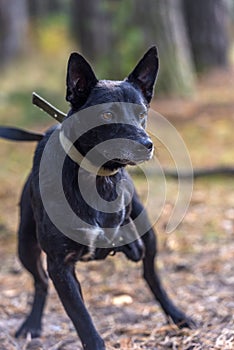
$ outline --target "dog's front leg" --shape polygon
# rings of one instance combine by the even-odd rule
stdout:
[[[68,315],[72,321],[81,340],[84,350],[105,350],[104,342],[97,332],[94,326],[90,316],[86,308],[82,299],[80,285],[75,275],[74,269],[74,265],[65,263],[64,262],[60,263],[49,258],[47,260],[48,267],[48,271],[49,275],[52,280],[55,287],[64,307]]]

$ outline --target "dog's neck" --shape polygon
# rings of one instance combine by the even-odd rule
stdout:
[[[78,150],[72,143],[65,135],[63,131],[64,130],[60,130],[59,135],[60,144],[68,156],[76,163],[81,167],[90,173],[94,174],[98,176],[112,176],[118,173],[119,169],[116,169],[112,170],[102,167],[99,168],[92,163],[78,151]]]

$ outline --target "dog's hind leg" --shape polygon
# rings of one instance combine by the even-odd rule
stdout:
[[[40,336],[41,330],[41,320],[46,298],[48,286],[47,277],[42,265],[41,256],[41,250],[36,237],[36,225],[33,214],[32,208],[30,204],[29,186],[29,182],[28,180],[23,191],[20,205],[21,211],[18,248],[19,257],[23,265],[32,275],[34,279],[34,286],[35,292],[31,312],[18,330],[15,335],[16,337],[25,336],[30,333],[32,337],[36,337]]]
[[[185,315],[182,311],[178,309],[170,299],[167,294],[162,285],[155,266],[155,260],[157,251],[156,242],[156,237],[155,232],[150,227],[148,218],[144,210],[143,219],[137,226],[140,232],[147,232],[142,236],[142,240],[145,246],[145,256],[143,260],[143,275],[156,300],[159,302],[163,310],[167,317],[172,319],[175,324],[180,328],[186,327],[190,328],[195,325],[193,321]],[[135,193],[132,204],[132,211],[131,216],[134,221],[138,216],[144,209],[138,198]]]
[[[171,318],[174,323],[180,328],[188,327],[189,328],[194,328],[195,324],[192,319],[188,318],[182,311],[178,309],[170,299],[167,294],[162,285],[155,266],[156,248],[156,239],[154,231],[151,228],[142,238],[143,242],[145,246],[145,256],[143,260],[144,278],[149,286],[152,292],[156,299],[160,304],[163,310],[168,317]]]

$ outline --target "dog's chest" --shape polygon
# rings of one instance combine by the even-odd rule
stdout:
[[[77,201],[76,212],[80,219],[88,224],[88,229],[86,226],[82,227],[77,227],[79,234],[86,237],[87,245],[90,246],[88,259],[93,255],[96,247],[114,248],[116,243],[121,237],[121,226],[129,219],[131,208],[131,192],[126,184],[128,184],[128,179],[123,176],[119,176],[116,178],[109,178],[99,177],[96,179],[91,175],[86,176],[84,183],[85,188],[77,188],[78,192],[76,197]]]
[[[73,186],[69,187],[67,193],[67,197],[73,210],[79,217],[81,219],[91,225],[96,229],[97,227],[104,230],[107,228],[117,228],[123,223],[130,214],[131,203],[133,188],[131,181],[124,173],[117,174],[116,176],[110,177],[98,177],[83,171],[80,175],[77,182],[73,181]]]

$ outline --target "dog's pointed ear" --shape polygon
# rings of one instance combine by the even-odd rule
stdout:
[[[157,75],[159,66],[159,62],[157,50],[156,46],[153,46],[148,50],[128,77],[127,80],[129,82],[142,91],[143,95],[148,103],[151,101],[153,95],[153,91],[154,85]]]
[[[67,74],[66,83],[67,85],[66,100],[72,104],[70,105],[81,105],[85,102],[91,90],[96,84],[98,81],[90,65],[80,54],[76,53],[72,53],[68,61]]]

